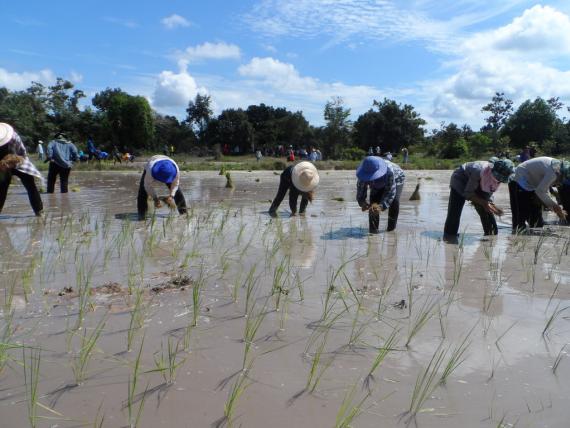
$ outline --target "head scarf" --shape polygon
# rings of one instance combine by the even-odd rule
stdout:
[[[486,193],[493,193],[499,188],[500,182],[496,179],[494,175],[493,176],[492,164],[491,164],[484,167],[481,174],[480,185],[482,191]]]

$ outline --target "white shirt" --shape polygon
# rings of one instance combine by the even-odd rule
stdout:
[[[160,161],[167,160],[171,162],[175,165],[177,173],[175,178],[172,183],[170,187],[170,196],[174,197],[179,187],[180,175],[179,168],[175,161],[173,161],[170,157],[162,155],[156,155],[151,157],[145,166],[144,170],[146,172],[144,180],[144,187],[148,195],[154,200],[158,198],[157,194],[154,188],[154,183],[158,183],[165,184],[160,182],[152,177],[152,169],[155,164]]]
[[[559,162],[555,159],[550,157],[536,157],[520,164],[516,167],[514,180],[524,189],[528,191],[534,191],[535,193],[546,206],[551,208],[557,205],[557,202],[550,197],[549,192],[550,187],[558,180],[558,168],[552,164]]]

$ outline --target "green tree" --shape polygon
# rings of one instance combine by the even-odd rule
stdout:
[[[424,128],[425,122],[410,104],[402,105],[393,100],[385,98],[382,102],[374,101],[373,108],[359,117],[354,125],[354,131],[353,138],[356,145],[365,151],[369,148],[379,146],[385,151],[389,151],[396,153],[400,151],[402,147],[409,147],[415,144],[422,142],[424,138]]]
[[[350,108],[346,108],[342,97],[334,97],[326,103],[324,110],[324,117],[326,124],[324,131],[324,138],[323,145],[328,156],[335,159],[340,158],[343,148],[350,146],[350,136],[352,128],[352,123],[349,118],[351,113]]]
[[[196,129],[198,137],[200,141],[204,138],[205,131],[212,117],[213,113],[211,109],[211,97],[208,95],[203,95],[199,93],[195,97],[194,101],[190,100],[186,110],[187,116],[185,121],[192,129]]]
[[[490,103],[489,103],[482,108],[482,112],[486,112],[490,114],[485,118],[486,124],[481,130],[485,132],[491,136],[493,144],[496,146],[499,138],[501,129],[504,127],[513,111],[513,101],[507,98],[503,92],[496,92]]]
[[[539,97],[532,101],[528,100],[521,104],[515,113],[510,117],[505,126],[504,133],[510,137],[510,140],[515,147],[522,148],[527,145],[532,141],[536,142],[541,146],[545,140],[552,139],[557,119],[556,113],[550,105],[543,99]]]
[[[228,144],[231,149],[238,147],[241,154],[249,151],[253,151],[253,128],[248,119],[247,115],[243,109],[226,109],[215,119],[211,120],[206,132],[206,139],[210,145],[221,145]]]

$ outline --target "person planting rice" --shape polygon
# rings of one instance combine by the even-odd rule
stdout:
[[[521,163],[516,167],[514,179],[509,184],[509,192],[512,215],[512,233],[518,233],[526,230],[527,226],[532,227],[543,227],[544,223],[542,212],[543,205],[553,210],[561,220],[565,221],[567,215],[563,208],[549,195],[550,186],[560,186],[565,197],[566,190],[563,184],[570,176],[570,162],[547,157],[537,157]]]
[[[49,142],[47,149],[47,157],[46,162],[49,161],[49,166],[47,184],[47,193],[54,193],[56,179],[59,174],[60,180],[60,189],[61,193],[67,193],[69,176],[74,162],[79,160],[78,150],[74,144],[67,140],[63,133],[57,133],[55,139]]]
[[[363,212],[368,210],[369,214],[369,232],[374,234],[379,233],[380,212],[384,211],[388,209],[388,218],[387,231],[393,231],[396,227],[399,214],[399,204],[405,180],[405,175],[402,169],[394,163],[376,156],[367,156],[356,170],[357,182],[357,201]],[[369,202],[367,202],[368,188],[370,188],[370,195]]]
[[[319,183],[319,175],[315,166],[311,162],[303,161],[295,165],[287,167],[280,176],[280,183],[278,191],[269,210],[270,216],[276,216],[278,208],[284,198],[288,190],[289,192],[289,204],[291,211],[291,217],[297,214],[297,200],[300,195],[301,199],[299,214],[304,215],[309,202],[313,202],[314,192]]]
[[[461,214],[466,200],[471,201],[480,218],[485,235],[495,235],[499,232],[494,215],[502,215],[503,211],[494,205],[492,201],[493,193],[498,189],[500,184],[508,182],[514,171],[514,164],[508,159],[492,158],[488,161],[476,161],[463,164],[452,173],[450,184],[450,192],[447,216],[444,228],[444,240],[451,242],[457,242]]]
[[[179,187],[179,169],[177,164],[169,157],[162,155],[156,155],[151,157],[145,166],[140,182],[137,204],[139,219],[144,219],[148,208],[148,197],[150,196],[154,202],[155,209],[162,207],[161,200],[153,187],[157,182],[165,184],[169,190],[168,196],[163,201],[172,209],[178,209],[179,214],[185,214],[187,211],[186,202],[183,194]]]
[[[40,194],[35,182],[35,177],[42,179],[41,175],[34,165],[30,161],[25,148],[19,136],[9,124],[4,123],[0,123],[0,212],[2,211],[10,184],[13,175],[19,177],[27,192],[31,206],[36,216],[41,216],[43,209],[43,205]]]

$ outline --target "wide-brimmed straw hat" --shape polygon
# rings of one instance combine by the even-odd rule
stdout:
[[[292,174],[292,178],[293,184],[296,188],[302,192],[309,192],[314,190],[318,186],[320,178],[318,172],[316,168],[312,163],[307,161],[304,161],[297,164],[293,167]]]
[[[356,175],[359,180],[364,181],[373,181],[383,176],[387,173],[388,168],[386,162],[382,158],[375,156],[367,156],[362,162],[359,166],[356,171]]]
[[[0,146],[3,146],[12,140],[14,134],[14,130],[13,129],[9,124],[5,123],[0,123]]]

